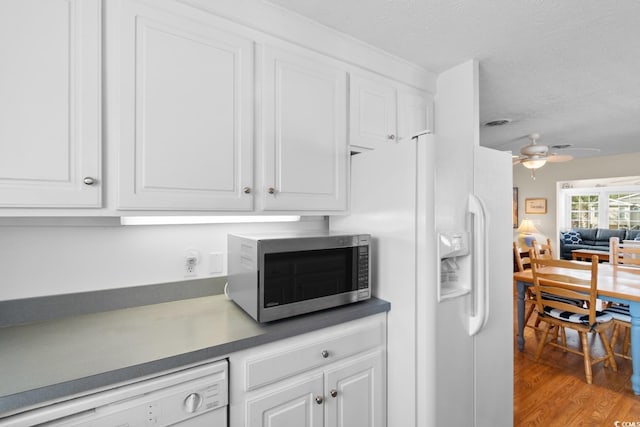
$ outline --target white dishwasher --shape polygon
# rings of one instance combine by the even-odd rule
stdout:
[[[228,362],[224,360],[186,369],[150,379],[99,392],[25,412],[0,420],[0,427],[23,427],[40,425],[50,427],[135,427],[140,426],[227,427],[228,383]]]

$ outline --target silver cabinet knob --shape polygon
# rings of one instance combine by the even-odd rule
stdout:
[[[330,394],[333,398],[337,397],[338,392],[336,391],[338,390],[333,389],[331,391],[330,389]]]
[[[200,394],[196,393],[191,393],[185,398],[183,403],[184,405],[185,410],[189,413],[193,413],[194,412],[199,408],[202,403],[202,398]]]
[[[87,185],[93,185],[95,182],[94,178],[90,177],[85,177],[83,180],[84,184]]]
[[[327,350],[323,350],[321,353],[322,357],[324,358],[328,358],[329,356],[329,352]]]
[[[276,191],[274,187],[269,187],[267,191],[268,191],[269,194],[275,194]]]
[[[322,404],[324,399],[323,398],[322,396],[316,396],[315,399],[316,403],[320,405]]]
[[[391,140],[395,140],[396,138],[397,137],[393,134],[389,134],[391,135],[387,135],[387,139]]]
[[[250,194],[251,192],[251,188],[249,187],[245,187],[244,186],[243,191],[246,194]]]

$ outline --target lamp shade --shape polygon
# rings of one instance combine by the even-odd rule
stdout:
[[[543,158],[539,159],[524,160],[520,163],[526,168],[531,169],[536,169],[541,167],[545,165],[547,160]]]
[[[535,226],[531,220],[524,218],[526,219],[523,219],[520,225],[517,230],[521,233],[527,234],[538,233],[539,233]]]

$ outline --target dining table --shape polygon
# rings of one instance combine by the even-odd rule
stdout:
[[[630,310],[631,324],[631,338],[632,368],[631,385],[635,395],[640,395],[640,268],[606,263],[600,263],[598,267],[597,298],[601,300],[628,305]],[[514,272],[513,276],[517,286],[517,322],[518,330],[517,343],[519,351],[523,351],[525,343],[524,333],[525,321],[525,300],[526,288],[533,285],[533,276],[531,270]],[[546,266],[539,269],[547,273],[554,273],[571,274],[577,277],[588,278],[591,271],[581,271],[569,270],[553,266]],[[574,263],[583,261],[570,261]]]

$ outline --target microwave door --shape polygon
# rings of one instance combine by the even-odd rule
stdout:
[[[356,301],[358,296],[358,247],[349,247],[304,251],[269,253],[265,254],[261,271],[261,320],[265,321],[273,316],[278,318],[305,313],[346,303]]]
[[[266,254],[264,264],[264,287],[265,295],[264,304],[265,308],[315,299],[357,290],[357,283],[354,279],[357,248],[340,248],[309,251]]]

